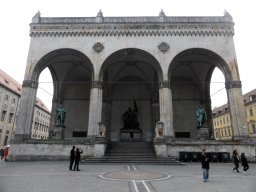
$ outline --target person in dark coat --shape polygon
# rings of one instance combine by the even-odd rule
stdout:
[[[244,168],[244,174],[248,174],[246,172],[249,168],[249,166],[247,160],[245,156],[245,153],[242,153],[241,156],[242,165]]]
[[[81,155],[79,155],[83,153],[83,151],[80,147],[80,150],[77,146],[76,154],[75,161],[74,171],[77,167],[77,171],[82,171],[80,170],[79,169],[79,164]]]
[[[208,154],[206,154],[206,150],[204,149],[203,148],[201,160],[202,161],[203,177],[204,182],[208,182],[209,174],[209,168],[210,170],[209,163],[209,159],[210,159]]]
[[[69,170],[72,170],[73,165],[75,157],[75,146],[73,146],[73,148],[70,153],[70,163]]]
[[[240,173],[238,169],[239,167],[239,155],[238,157],[237,149],[236,148],[233,152],[233,155],[234,163],[236,167],[234,168],[233,169],[233,173],[236,169],[238,174],[239,173]]]
[[[1,152],[0,156],[1,154],[1,161],[3,159],[4,155],[4,150],[2,148],[0,154]]]
[[[131,129],[130,136],[130,142],[134,141],[133,140],[133,133]]]

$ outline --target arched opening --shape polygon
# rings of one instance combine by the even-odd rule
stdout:
[[[33,80],[37,81],[41,72],[48,67],[52,76],[54,91],[53,89],[52,109],[51,116],[50,131],[52,131],[56,123],[56,109],[63,105],[63,106],[67,112],[67,116],[64,123],[66,127],[65,132],[65,138],[69,139],[75,137],[86,137],[88,129],[89,108],[90,98],[90,88],[91,82],[94,78],[94,72],[93,67],[89,59],[82,53],[76,50],[70,49],[60,49],[49,53],[42,58],[37,64],[32,74]]]
[[[129,114],[129,107],[133,110],[137,110],[136,115],[139,128],[142,131],[141,136],[138,140],[143,141],[151,141],[154,136],[154,129],[156,122],[160,120],[159,109],[159,92],[158,83],[162,78],[162,71],[160,65],[154,57],[148,53],[144,51],[136,49],[125,49],[114,53],[108,57],[101,67],[100,75],[100,79],[103,83],[103,96],[102,117],[102,121],[106,124],[107,130],[107,135],[111,141],[118,141],[123,140],[119,130],[125,127],[124,116],[123,116],[127,111]]]
[[[231,80],[231,73],[225,61],[218,55],[210,50],[196,48],[194,49],[190,49],[183,51],[176,56],[171,63],[168,72],[168,76],[171,84],[173,103],[173,116],[175,137],[198,139],[198,133],[197,129],[199,125],[198,124],[196,112],[200,105],[203,107],[207,115],[207,120],[205,126],[209,128],[209,136],[214,139],[213,132],[212,111],[210,93],[210,83],[213,72],[216,66],[221,70],[224,75],[226,81]]]
[[[212,107],[212,112],[214,133],[214,138],[217,140],[231,140],[232,138],[232,134],[230,116],[229,114],[230,112],[225,84],[225,78],[223,73],[217,66],[212,73],[211,81],[210,92]],[[219,131],[219,130],[223,130],[224,131]]]

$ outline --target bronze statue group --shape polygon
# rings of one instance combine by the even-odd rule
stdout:
[[[80,154],[84,153],[83,152],[83,150],[82,149],[77,147],[75,150],[75,146],[73,146],[73,148],[70,153],[70,163],[69,170],[80,171],[82,171],[79,168],[79,164],[81,156]],[[74,169],[72,169],[74,163],[75,161]]]

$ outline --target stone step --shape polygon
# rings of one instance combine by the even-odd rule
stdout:
[[[156,156],[155,153],[112,153],[112,152],[108,154],[111,156],[118,156],[116,155],[123,156]]]
[[[152,149],[144,149],[146,150],[138,149],[112,149],[111,152],[116,152],[121,153],[132,152],[130,153],[134,152],[137,153],[135,152],[139,152],[144,153],[142,152],[150,153],[154,153],[156,152]]]

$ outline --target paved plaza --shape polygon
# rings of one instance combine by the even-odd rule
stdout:
[[[249,192],[256,192],[256,164],[249,164],[250,168],[247,175],[243,173],[233,173],[232,168],[234,167],[232,163],[210,163],[210,173],[209,182],[203,182],[201,164],[196,162],[190,162],[183,166],[138,165],[122,165],[108,164],[90,165],[81,163],[80,166],[81,171],[69,171],[69,161],[58,161],[54,162],[48,161],[38,162],[8,162],[0,161],[0,192],[68,192],[73,191],[78,192],[82,191],[109,192],[170,192],[174,191],[181,192],[191,191],[200,192],[214,192],[225,191],[240,192],[244,191]]]

